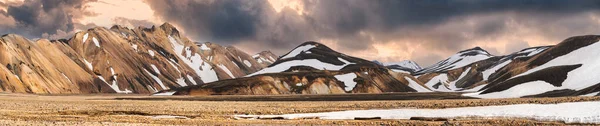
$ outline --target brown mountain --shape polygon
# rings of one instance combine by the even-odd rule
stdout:
[[[115,26],[109,29],[100,27],[78,32],[71,38],[67,40],[50,40],[40,39],[35,42],[19,36],[10,34],[2,36],[0,47],[0,62],[2,66],[0,70],[0,91],[9,92],[52,94],[73,93],[152,93],[162,90],[191,85],[195,85],[244,76],[262,69],[263,65],[247,54],[233,47],[223,47],[217,44],[207,43],[197,45],[185,37],[180,35],[179,31],[170,24],[166,23],[158,27],[129,29],[125,27]]]

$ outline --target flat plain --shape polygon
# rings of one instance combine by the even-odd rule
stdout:
[[[408,100],[348,100],[326,101],[291,100],[277,101],[273,100],[267,101],[254,100],[246,101],[227,101],[231,99],[223,98],[236,96],[208,96],[164,97],[136,95],[46,95],[14,94],[6,93],[0,95],[0,125],[263,125],[267,124],[284,125],[295,125],[299,124],[316,125],[441,125],[445,124],[464,125],[523,125],[527,124],[538,125],[565,125],[561,122],[544,122],[526,119],[515,119],[465,118],[449,119],[445,121],[407,120],[330,120],[308,119],[288,120],[266,119],[235,119],[232,115],[248,114],[252,115],[273,114],[307,113],[352,110],[385,109],[410,108],[426,108],[435,109],[480,106],[522,104],[551,104],[568,102],[599,101],[600,97],[572,97],[538,98],[488,99],[438,99]],[[287,97],[306,97],[301,95],[286,96]],[[268,99],[268,96],[257,96]],[[252,97],[250,96],[238,96],[242,97]]]

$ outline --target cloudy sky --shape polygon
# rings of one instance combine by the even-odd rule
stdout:
[[[191,40],[235,46],[250,53],[256,53],[263,50],[270,50],[280,55],[285,53],[304,41],[317,41],[343,53],[367,59],[388,62],[407,60],[413,60],[425,67],[462,50],[479,46],[496,55],[503,55],[528,47],[555,44],[571,36],[593,34],[600,34],[600,0],[563,0],[450,0],[446,1],[434,0],[279,0],[66,0],[0,0],[0,34],[16,33],[32,39],[39,38],[67,38],[75,32],[98,26],[107,27],[118,24],[132,28],[140,26],[148,27],[168,22],[176,26]]]

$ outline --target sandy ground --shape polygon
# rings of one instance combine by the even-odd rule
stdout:
[[[450,124],[471,125],[495,124],[504,125],[522,125],[526,124],[539,125],[564,125],[560,122],[541,122],[523,119],[459,119],[447,121],[390,120],[321,120],[315,119],[293,120],[236,120],[230,115],[241,114],[280,114],[337,111],[346,110],[375,109],[414,108],[446,108],[476,106],[501,105],[528,103],[550,104],[567,102],[588,101],[599,101],[600,97],[577,97],[543,98],[501,99],[463,99],[441,100],[399,100],[377,101],[185,101],[163,100],[110,100],[114,98],[133,96],[106,95],[68,96],[46,96],[22,94],[0,94],[0,125],[249,125],[257,125],[270,124],[285,125],[308,124],[339,125],[434,125]],[[175,119],[156,119],[155,117],[163,115],[181,116]]]

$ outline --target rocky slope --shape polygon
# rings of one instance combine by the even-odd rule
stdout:
[[[196,44],[180,34],[178,30],[170,24],[166,23],[158,27],[146,28],[139,27],[134,29],[118,26],[114,26],[110,29],[99,27],[76,33],[72,38],[52,41],[41,39],[34,42],[20,36],[11,34],[2,36],[0,40],[0,64],[0,91],[8,92],[51,94],[76,93],[152,93],[173,88],[200,84],[239,77],[255,72],[263,68],[264,64],[258,62],[251,56],[233,47],[223,47],[216,44],[208,43]]]
[[[591,71],[597,70],[600,67],[596,67],[598,58],[590,55],[600,54],[593,50],[600,39],[600,36],[577,36],[569,38],[554,46],[546,46],[527,48],[511,54],[502,56],[493,56],[470,64],[462,67],[443,71],[439,71],[417,75],[420,81],[424,82],[426,87],[434,91],[451,92],[461,91],[464,92],[475,92],[464,95],[475,97],[484,98],[504,98],[527,97],[581,96],[595,96],[600,95],[600,80],[595,79],[597,74]]]
[[[300,45],[288,53],[282,56],[270,66],[248,76],[244,78],[220,81],[201,85],[191,86],[164,91],[157,95],[203,95],[226,94],[262,95],[271,94],[329,94],[352,93],[371,93],[394,92],[414,92],[424,89],[418,80],[408,74],[398,73],[393,72],[381,65],[362,59],[345,55],[335,51],[322,44],[314,42],[307,42]]]

